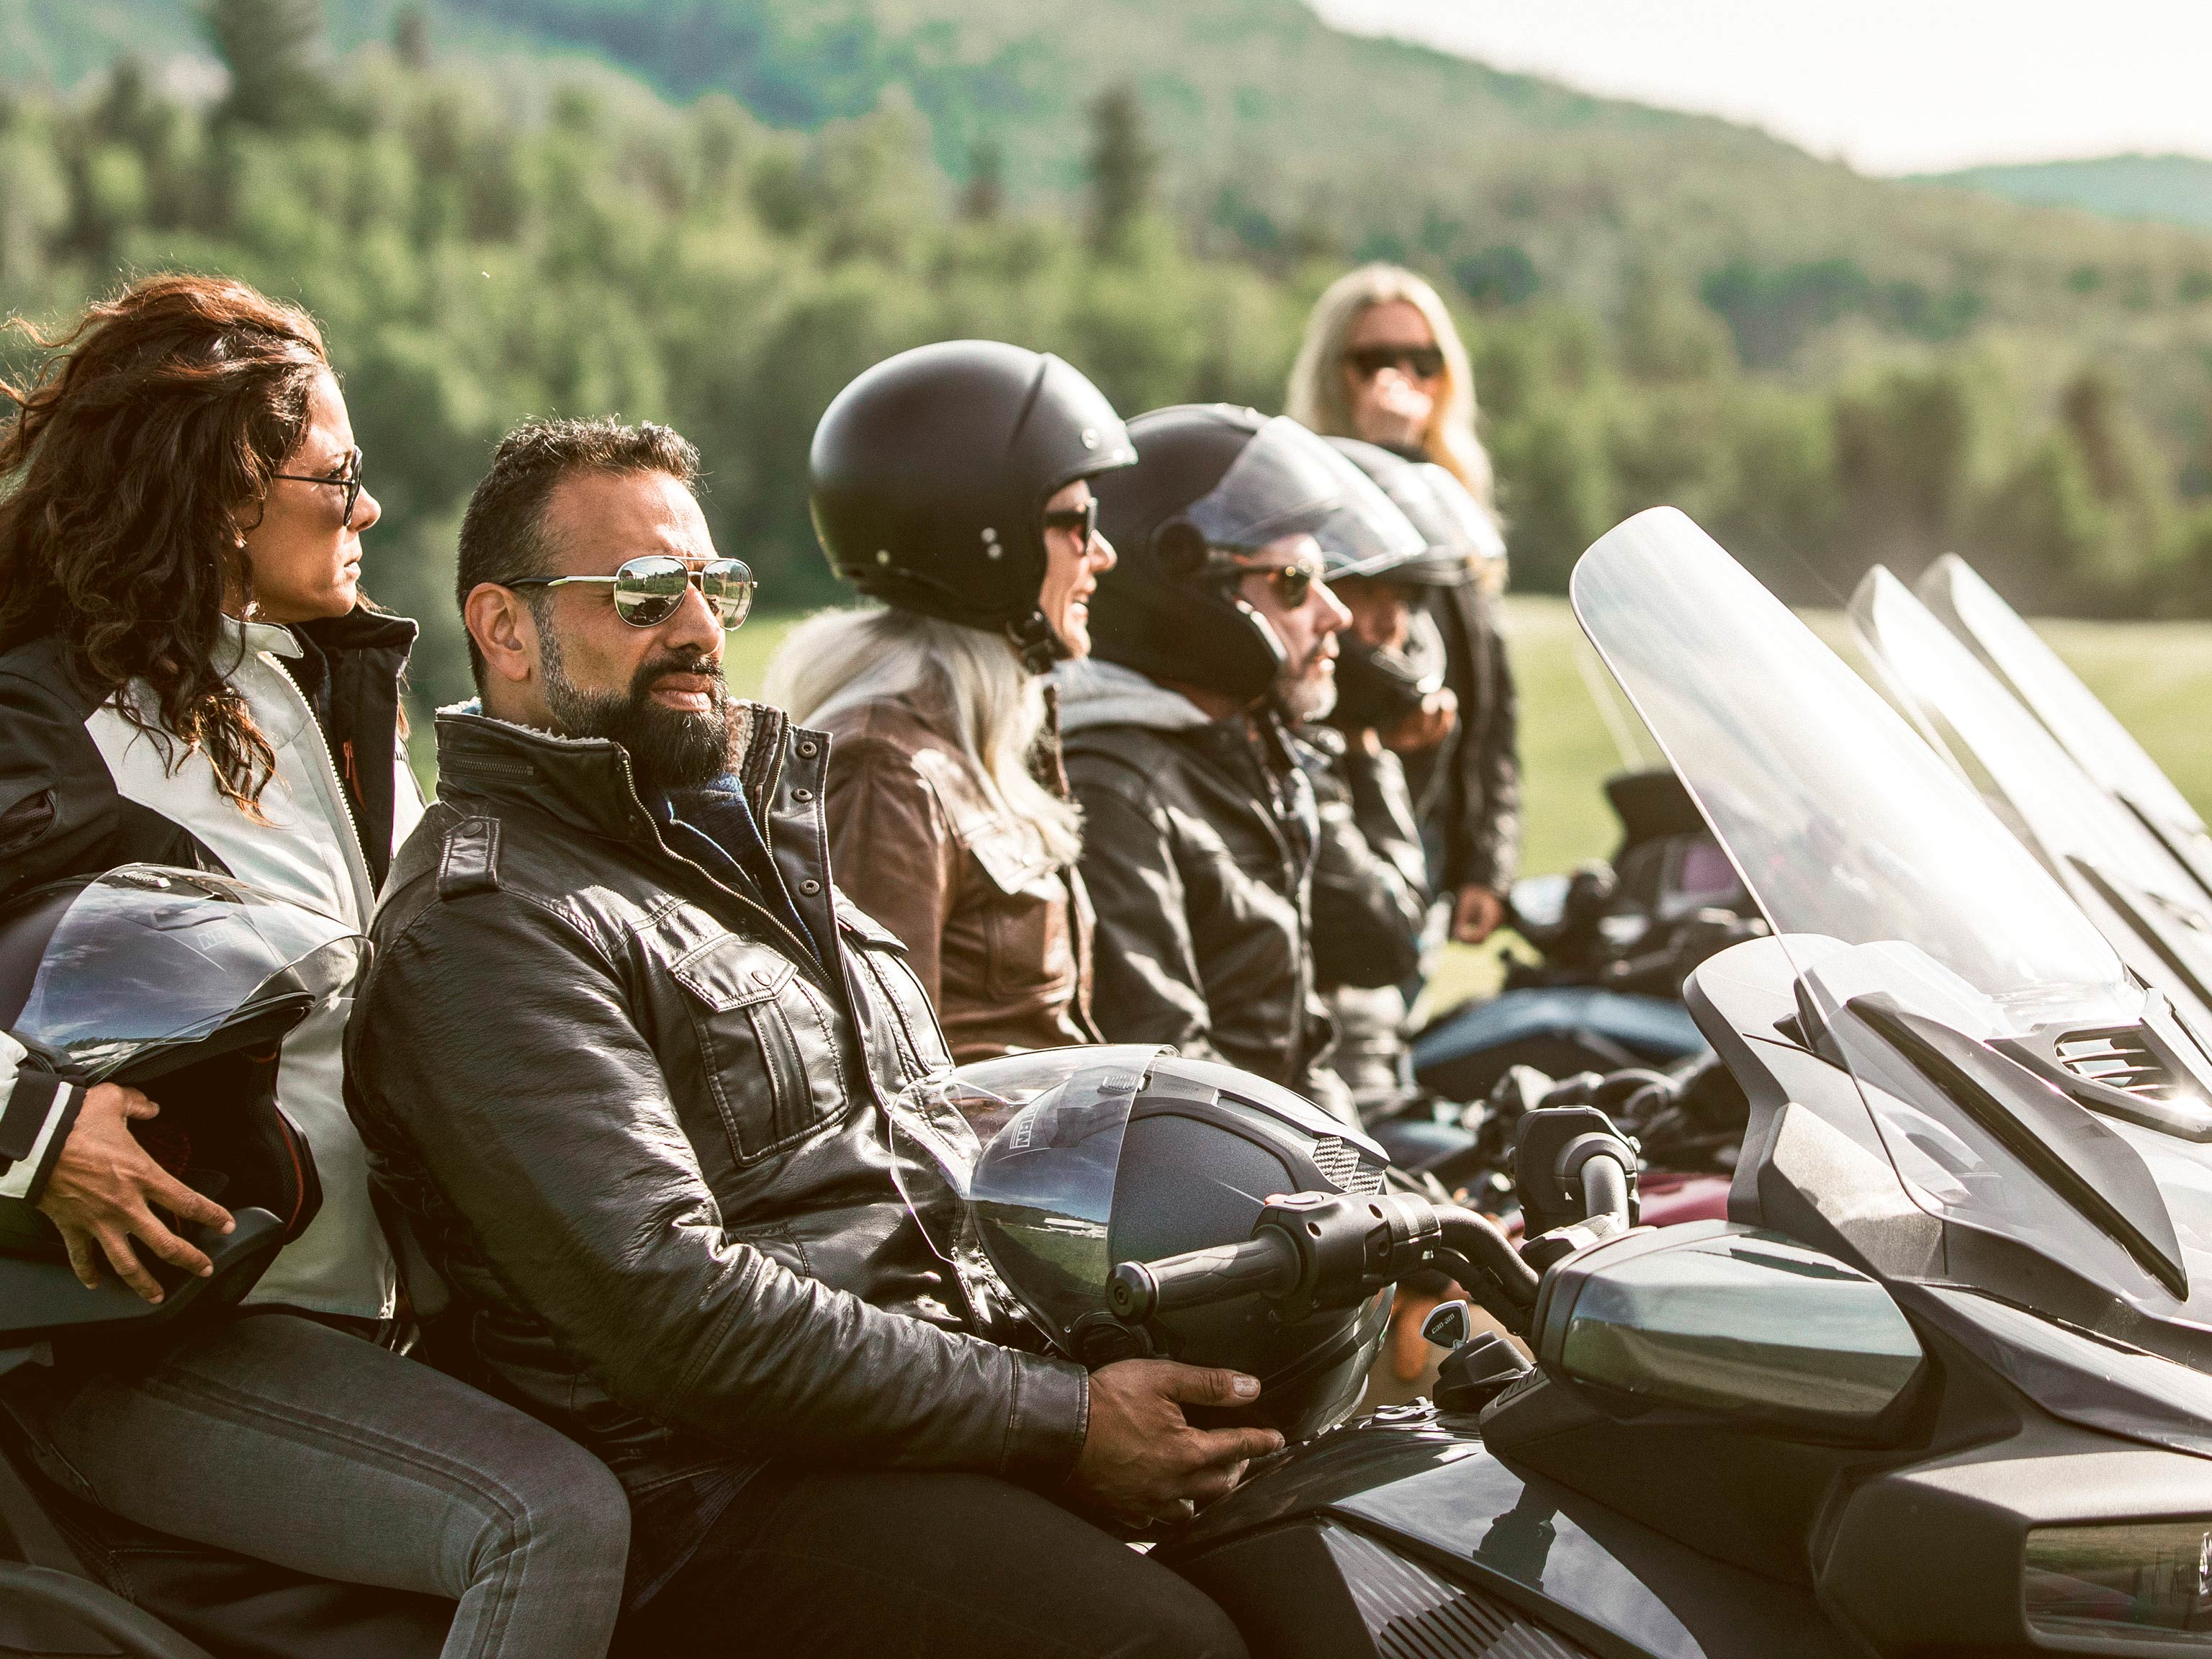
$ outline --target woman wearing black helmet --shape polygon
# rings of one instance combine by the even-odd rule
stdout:
[[[817,426],[810,463],[814,525],[834,568],[883,609],[824,613],[795,629],[769,667],[768,698],[832,735],[825,803],[835,877],[843,891],[902,939],[961,1061],[1090,1040],[1088,908],[1073,870],[1080,848],[1079,817],[1060,772],[1042,670],[1089,652],[1088,600],[1115,552],[1099,534],[1091,479],[1135,459],[1122,423],[1091,383],[1060,360],[999,343],[966,340],[918,348],[872,368],[840,393]]]
[[[398,678],[415,627],[359,603],[361,535],[378,520],[342,393],[312,319],[234,281],[174,275],[147,279],[91,309],[31,386],[5,388],[16,408],[0,444],[0,958],[21,967],[20,905],[56,881],[143,865],[226,872],[351,937],[363,932],[392,848],[422,811],[398,734]],[[587,1657],[605,1650],[618,1603],[629,1527],[623,1492],[604,1466],[547,1427],[386,1346],[398,1312],[392,1256],[369,1200],[363,1151],[341,1096],[345,995],[337,988],[262,1059],[320,1186],[320,1206],[254,1285],[255,1316],[202,1321],[149,1364],[114,1370],[64,1367],[27,1403],[41,1463],[73,1491],[141,1525],[320,1576],[459,1600],[445,1652]],[[0,1197],[43,1212],[87,1285],[112,1272],[150,1302],[163,1298],[156,1262],[177,1277],[210,1270],[189,1223],[222,1231],[232,1218],[212,1196],[182,1192],[133,1130],[173,1138],[184,1105],[155,1115],[177,1077],[83,1091],[19,1060],[0,1119]],[[132,962],[161,985],[213,977]]]

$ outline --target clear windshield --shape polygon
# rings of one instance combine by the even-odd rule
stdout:
[[[2001,813],[2010,819],[2130,967],[2212,1029],[2212,902],[2139,819],[2098,785],[1974,654],[1888,571],[1877,568],[1863,582],[1852,605],[1852,618],[1867,653],[1899,700],[1939,748],[1951,754]]]
[[[2014,1029],[2102,1013],[2124,1022],[2138,999],[2112,949],[2021,845],[1879,696],[1689,520],[1670,508],[1637,515],[1601,539],[1577,566],[1571,587],[1578,618],[1695,798],[1777,933],[1822,935],[1852,945],[1894,940],[1913,945],[1981,994]]]
[[[1285,416],[1265,422],[1214,489],[1186,514],[1212,548],[1227,552],[1254,553],[1289,535],[1310,535],[1320,544],[1333,574],[1344,566],[1381,568],[1419,556],[1425,544],[1419,532],[1358,468],[1306,428]]]
[[[48,941],[15,1030],[100,1079],[160,1048],[196,1042],[234,1022],[290,1000],[307,1008],[349,988],[366,959],[368,943],[343,923],[227,877],[155,866],[123,866],[88,884],[73,899]]]
[[[2206,833],[2203,819],[2143,748],[2055,652],[1971,567],[1955,556],[1946,556],[1933,565],[1918,585],[1919,596],[1989,660],[2085,771],[2113,793],[2135,803],[2139,811],[2201,837]]]
[[[1727,848],[1788,951],[1808,1039],[1846,1066],[1856,1087],[1851,1110],[1832,1101],[1815,1108],[1834,1130],[1839,1201],[1869,1217],[1922,1212],[2016,1243],[2160,1317],[2212,1304],[2212,1155],[2189,1139],[2081,1109],[2053,1090],[2021,1083],[1984,1045],[1993,1040],[2137,1027],[2144,997],[2102,936],[1964,781],[1862,680],[1684,516],[1662,509],[1632,519],[1593,547],[1572,577],[1577,611]],[[1969,1260],[1940,1252],[1901,1275],[1973,1276]],[[2040,1280],[2013,1273],[2007,1293],[2033,1304]]]

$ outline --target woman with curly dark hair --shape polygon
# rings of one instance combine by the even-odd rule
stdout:
[[[220,871],[365,931],[393,848],[422,811],[400,739],[398,684],[415,626],[360,602],[361,535],[378,520],[341,392],[312,319],[232,280],[163,275],[100,302],[54,343],[42,374],[4,391],[15,412],[0,433],[0,901],[52,879],[143,861]],[[33,1409],[34,1450],[70,1488],[137,1523],[330,1578],[427,1592],[459,1601],[447,1655],[598,1656],[609,1642],[627,1550],[626,1502],[606,1468],[549,1428],[386,1346],[398,1311],[392,1255],[370,1203],[362,1147],[343,1106],[343,1001],[311,1015],[283,1039],[276,1097],[311,1146],[324,1197],[313,1224],[278,1255],[240,1312],[199,1328],[146,1367],[69,1371]],[[149,1301],[162,1296],[147,1261],[205,1273],[186,1224],[229,1230],[228,1212],[167,1174],[131,1131],[159,1104],[112,1084],[85,1090],[32,1070],[19,1045],[0,1038],[0,1199],[34,1204],[54,1223],[88,1285],[107,1269]]]

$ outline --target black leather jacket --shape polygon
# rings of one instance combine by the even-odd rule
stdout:
[[[1440,892],[1448,895],[1468,885],[1480,885],[1503,895],[1510,888],[1518,869],[1522,785],[1517,744],[1517,696],[1503,637],[1498,600],[1472,582],[1435,591],[1430,604],[1447,644],[1446,682],[1458,699],[1458,719],[1451,735],[1435,749],[1406,757],[1404,765]]]
[[[1319,826],[1310,778],[1291,736],[1273,715],[1212,722],[1182,698],[1117,664],[1091,660],[1059,670],[1066,769],[1085,817],[1081,872],[1097,913],[1092,1016],[1109,1042],[1158,1042],[1254,1072],[1333,1106],[1349,1099],[1325,1063],[1334,1028],[1316,994],[1312,946],[1314,874]]]
[[[1071,1469],[1085,1433],[1088,1384],[1081,1369],[968,1335],[960,1303],[894,1186],[879,1107],[909,1079],[949,1063],[936,1022],[896,940],[830,887],[820,799],[829,741],[757,705],[739,705],[746,728],[737,776],[789,902],[765,902],[732,866],[722,880],[677,851],[632,787],[627,754],[612,742],[567,740],[465,712],[438,717],[442,798],[398,856],[374,929],[377,953],[349,1031],[349,1097],[379,1182],[445,1283],[422,1293],[433,1356],[560,1427],[604,1456],[641,1499],[690,1471],[731,1472],[732,1456],[969,1469],[1048,1483]]]
[[[1399,757],[1388,750],[1368,750],[1362,734],[1351,736],[1326,726],[1301,726],[1297,734],[1316,762],[1313,776],[1321,833],[1311,900],[1316,979],[1324,993],[1345,986],[1370,988],[1400,986],[1419,970],[1425,921],[1431,901],[1419,830]]]

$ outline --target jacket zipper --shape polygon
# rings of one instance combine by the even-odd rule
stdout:
[[[344,826],[343,854],[356,888],[356,922],[365,930],[374,910],[374,894],[366,860],[360,829],[338,776],[327,741],[310,707],[289,673],[270,660],[267,652],[254,653],[254,659],[281,684],[280,696],[286,696],[305,720],[304,732],[313,735],[312,753],[320,765],[320,776],[342,817]]]

